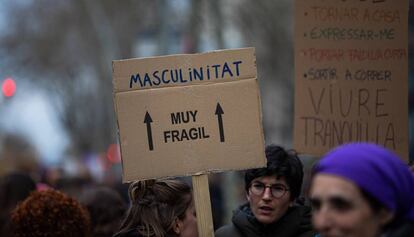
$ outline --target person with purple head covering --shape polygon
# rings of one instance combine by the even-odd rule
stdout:
[[[338,147],[325,155],[314,168],[310,192],[310,197],[313,208],[312,224],[322,237],[341,236],[369,237],[398,236],[414,236],[414,176],[407,165],[394,153],[380,146],[368,143],[350,143]]]

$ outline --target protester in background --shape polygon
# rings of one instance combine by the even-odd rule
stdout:
[[[36,191],[30,194],[28,198],[18,205],[11,215],[11,225],[13,236],[20,237],[33,237],[48,236],[71,237],[83,237],[90,236],[90,221],[87,211],[74,199],[59,191],[50,189],[45,191]]]
[[[138,181],[131,184],[129,188],[129,195],[131,203],[128,213],[121,226],[119,233],[114,236],[118,237],[136,236],[145,237],[168,237],[172,236],[187,237],[198,237],[196,216],[191,187],[183,181],[175,180],[149,180],[147,181]]]
[[[311,200],[313,207],[313,225],[323,237],[329,236],[357,236],[361,237],[398,236],[414,236],[414,177],[407,166],[393,153],[382,147],[373,144],[363,143],[351,143],[337,148],[330,152],[315,166],[310,193]]]
[[[87,190],[91,188],[90,187],[94,185],[93,180],[88,176],[83,176],[85,174],[82,174],[82,176],[64,176],[61,177],[57,180],[54,188],[78,200],[79,200],[82,193]]]
[[[311,211],[309,207],[296,202],[301,192],[301,188],[303,180],[303,165],[293,150],[287,151],[281,147],[272,145],[266,148],[267,167],[263,168],[247,170],[245,174],[245,187],[248,203],[244,204],[234,211],[232,223],[217,230],[215,236],[218,237],[252,237],[277,236],[279,237],[312,236],[316,235],[311,226]]]
[[[18,203],[22,201],[29,196],[30,193],[36,189],[36,185],[34,180],[28,175],[23,173],[15,172],[6,175],[0,179],[0,236],[10,236],[9,228],[10,216],[10,212],[16,207]]]
[[[83,206],[85,206],[90,214],[92,231],[94,237],[109,237],[113,235],[119,228],[124,216],[127,209],[127,205],[121,197],[116,191],[106,187],[100,187],[88,190],[81,196],[80,200]]]

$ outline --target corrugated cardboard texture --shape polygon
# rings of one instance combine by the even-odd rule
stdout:
[[[212,53],[219,63],[227,61],[249,61],[254,63],[240,64],[240,77],[235,78],[230,77],[202,84],[178,86],[160,88],[156,86],[152,89],[123,91],[115,93],[114,98],[116,105],[121,147],[124,182],[136,180],[165,177],[182,176],[213,171],[236,170],[265,166],[264,143],[261,119],[260,99],[256,75],[254,49],[249,49],[219,51]],[[218,63],[211,61],[211,54],[194,55],[174,56],[169,57],[177,61],[168,61],[175,67],[179,67],[178,61],[203,67],[202,61],[209,65]],[[129,65],[134,65],[141,69],[140,63],[147,65],[149,63],[144,59],[131,60],[114,62],[120,67],[114,67],[114,81],[121,80],[115,76],[129,74],[124,72],[118,72],[116,68],[124,68],[121,63],[125,62]],[[155,58],[150,58],[150,64],[154,67],[144,71],[161,70]],[[166,57],[161,57],[160,61],[165,68],[173,68],[165,62]],[[242,56],[246,53],[251,56],[238,60],[237,55]],[[131,69],[135,74],[141,71]],[[128,77],[121,77],[128,81]]]
[[[323,154],[333,147],[351,141],[368,141],[377,143],[393,150],[408,162],[408,94],[407,81],[408,65],[407,59],[408,51],[408,0],[378,1],[349,1],[295,0],[295,101],[294,146],[300,152],[317,155]]]

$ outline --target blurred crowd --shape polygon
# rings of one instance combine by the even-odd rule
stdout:
[[[23,172],[12,172],[1,177],[0,184],[0,236],[13,236],[12,233],[31,233],[31,236],[112,236],[113,232],[119,228],[120,222],[125,214],[128,206],[127,201],[127,197],[121,197],[127,194],[122,190],[123,186],[114,187],[97,185],[87,179],[79,177],[69,178],[59,178],[56,180],[37,182],[28,174]],[[16,234],[16,236],[26,236],[21,234]],[[15,208],[19,203],[19,209]]]
[[[286,150],[281,146],[271,145],[266,147],[267,167],[247,170],[244,173],[244,194],[247,200],[234,210],[230,223],[223,224],[216,217],[225,214],[215,209],[215,202],[221,203],[214,192],[211,199],[215,216],[215,237],[265,237],[269,236],[296,237],[329,237],[333,236],[378,237],[405,237],[414,236],[414,173],[397,155],[383,147],[367,143],[350,143],[338,147],[327,153],[313,167],[309,188],[303,193],[304,167],[295,150]],[[199,237],[197,215],[190,181],[184,178],[135,181],[128,185],[115,182],[105,184],[96,182],[89,176],[68,177],[62,176],[62,171],[51,169],[39,178],[22,171],[9,172],[0,177],[0,236],[56,236],[171,237]]]

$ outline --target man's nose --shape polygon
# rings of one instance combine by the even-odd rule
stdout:
[[[263,199],[264,199],[268,200],[272,198],[271,187],[265,187],[265,189],[263,195]]]

